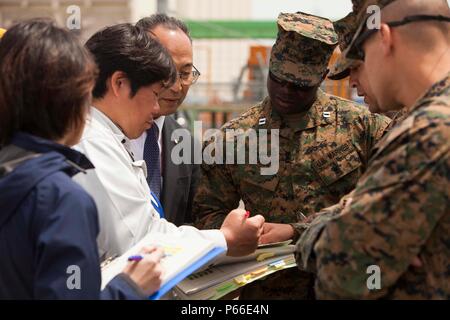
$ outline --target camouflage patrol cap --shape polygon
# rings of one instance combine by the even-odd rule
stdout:
[[[270,72],[274,74],[277,78],[294,83],[300,86],[310,87],[319,84],[322,80],[323,74],[326,72],[329,60],[338,42],[338,37],[334,30],[332,22],[328,19],[300,12],[295,13],[280,13],[278,20],[278,34],[276,42],[273,46],[270,61]]]
[[[2,28],[0,28],[0,40],[3,36],[5,32],[6,33],[7,30],[6,30]]]
[[[363,33],[366,29],[366,23],[368,19],[372,13],[367,13],[367,8],[372,5],[377,5],[381,9],[396,1],[397,0],[366,0],[360,8],[360,10],[357,14],[357,23],[358,27],[353,38],[351,43],[344,53],[343,53],[346,58],[353,59],[359,59],[358,51],[358,47],[360,38]]]
[[[353,11],[344,18],[333,23],[335,31],[338,35],[339,39],[339,46],[341,53],[334,64],[331,68],[328,78],[335,80],[339,80],[344,78],[348,76],[350,72],[350,68],[357,62],[351,59],[347,59],[342,53],[348,48],[353,38],[354,33],[356,32],[357,26],[356,22],[357,22],[356,16]]]
[[[356,16],[362,9],[363,5],[364,5],[366,0],[352,0],[353,8],[353,12],[355,15]]]
[[[353,11],[348,15],[344,18],[333,23],[335,30],[338,35],[339,39],[339,45],[341,53],[332,67],[328,76],[331,80],[338,80],[342,79],[346,77],[350,74],[350,70],[352,66],[357,62],[351,59],[347,59],[343,53],[349,46],[358,27],[357,20],[357,14],[361,11],[364,4],[366,0],[352,0],[353,7]]]

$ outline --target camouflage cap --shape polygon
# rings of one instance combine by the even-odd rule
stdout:
[[[353,11],[343,19],[334,22],[334,26],[335,30],[338,35],[339,39],[339,45],[341,53],[334,64],[331,68],[328,78],[335,80],[340,80],[348,76],[349,76],[351,67],[358,62],[352,59],[347,59],[343,53],[349,46],[358,27],[357,22],[357,14],[361,11],[364,4],[366,0],[352,0],[353,7]]]
[[[353,8],[353,12],[355,15],[355,16],[361,11],[364,4],[366,0],[352,0]]]
[[[281,13],[278,18],[278,34],[276,42],[273,46],[270,61],[270,71],[277,77],[283,80],[291,82],[301,86],[311,87],[320,83],[327,68],[329,60],[338,42],[338,37],[334,30],[332,22],[328,19],[300,12],[295,13]]]
[[[355,33],[357,28],[357,23],[356,15],[353,11],[344,18],[333,23],[335,31],[338,35],[339,39],[339,46],[341,53],[334,64],[331,68],[328,78],[335,80],[339,80],[344,78],[348,76],[350,72],[350,68],[357,62],[351,59],[347,59],[342,53],[347,49],[351,42]]]
[[[358,50],[358,46],[359,40],[362,34],[366,29],[366,23],[371,14],[367,13],[367,8],[371,5],[377,5],[381,9],[382,9],[397,0],[366,0],[360,8],[360,10],[357,14],[357,23],[358,27],[353,38],[351,43],[344,53],[345,57],[351,59],[359,59]]]
[[[6,33],[7,30],[6,30],[2,28],[0,28],[0,40],[3,36],[5,32]]]

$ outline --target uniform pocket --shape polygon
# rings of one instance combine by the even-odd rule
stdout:
[[[252,213],[265,215],[269,213],[272,209],[272,205],[275,195],[276,190],[279,182],[279,178],[273,176],[271,177],[259,176],[254,179],[243,178],[240,182],[241,197],[245,204],[247,209],[251,211]]]
[[[313,157],[312,167],[318,177],[320,178],[321,184],[332,192],[337,196],[343,195],[349,192],[354,188],[359,177],[362,173],[362,163],[358,153],[354,147],[350,142],[344,144],[331,150],[327,153],[317,158]]]

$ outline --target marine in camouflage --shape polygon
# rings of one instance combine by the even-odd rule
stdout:
[[[202,173],[194,203],[193,213],[198,227],[205,229],[220,227],[227,213],[238,206],[241,198],[252,215],[262,214],[268,222],[285,223],[294,223],[302,220],[302,215],[310,215],[334,204],[343,196],[354,188],[358,179],[366,169],[371,149],[381,137],[390,121],[385,117],[369,113],[367,109],[354,103],[319,91],[317,100],[296,128],[291,128],[271,106],[269,98],[228,123],[222,129],[225,133],[227,129],[268,129],[268,138],[272,129],[279,129],[280,168],[277,174],[272,176],[264,176],[260,174],[261,164],[255,165],[202,165]],[[259,281],[249,285],[244,291],[242,297],[257,298],[284,298],[299,299],[311,297],[313,278],[307,274],[300,274],[295,270],[288,270],[277,273],[265,281]],[[259,125],[261,119],[265,119],[265,124]],[[250,290],[255,286],[259,290]]]
[[[396,0],[365,0],[362,5],[356,6],[359,10],[355,11],[356,15],[356,20],[357,28],[352,40],[350,44],[347,48],[343,53],[343,56],[348,59],[359,59],[357,44],[359,39],[362,34],[366,29],[366,24],[367,20],[370,16],[370,14],[366,12],[366,8],[371,5],[377,5],[381,9],[382,9],[390,4]]]
[[[357,14],[361,11],[364,4],[364,0],[353,0],[353,11],[343,18],[333,23],[334,29],[338,36],[339,42],[339,48],[341,53],[334,64],[331,68],[327,78],[334,80],[340,80],[350,75],[350,69],[358,62],[354,60],[347,58],[344,53],[351,43],[354,35],[358,27],[358,23]]]
[[[319,89],[315,103],[293,123],[292,116],[279,114],[272,106],[269,97],[237,118],[222,126],[222,136],[226,136],[226,130],[242,129],[244,134],[251,130],[259,133],[267,130],[268,143],[271,144],[271,130],[279,130],[279,171],[273,175],[261,175],[262,164],[222,164],[202,165],[200,182],[194,199],[193,214],[197,227],[205,229],[220,227],[227,213],[237,207],[241,199],[252,215],[262,214],[267,222],[282,223],[296,223],[322,209],[338,203],[341,197],[353,190],[359,178],[366,169],[372,148],[381,138],[390,120],[383,116],[370,113],[366,108],[344,99],[329,95]],[[256,281],[243,288],[240,299],[309,299],[314,297],[313,285],[314,279],[312,274],[291,269],[278,272],[262,281]],[[323,45],[324,38],[310,33],[313,28],[307,27],[308,32],[302,33],[298,30],[288,32],[320,44],[315,46],[315,51],[304,50],[303,46],[296,46],[298,52],[287,51],[286,55],[295,57],[285,60],[290,65],[291,61],[306,61],[315,65],[315,79],[322,78],[327,66],[332,45]],[[301,84],[304,78],[311,84],[311,68],[297,68],[293,82]],[[274,46],[274,52],[280,52],[276,46],[287,47],[283,41],[287,41],[283,30],[278,36],[286,40],[278,40]],[[277,70],[279,78],[285,72],[283,66],[271,63],[269,71]],[[295,23],[307,24],[304,19],[310,15],[296,14],[302,17]],[[214,139],[205,144],[205,148],[217,143]],[[287,21],[286,16],[280,15],[281,25]],[[318,17],[312,16],[312,24],[316,26]],[[331,26],[329,20],[322,19],[326,27]],[[312,54],[318,56],[314,61],[308,57]],[[246,139],[247,152],[251,149]]]
[[[336,61],[331,68],[327,78],[334,80],[339,80],[349,76],[351,68],[358,63],[356,60],[346,58],[345,55],[342,54],[350,44],[353,38],[353,36],[357,28],[357,22],[356,15],[353,11],[344,18],[333,23],[335,31],[338,35],[339,41],[339,48],[341,52]]]
[[[327,70],[328,62],[338,42],[338,38],[334,30],[331,20],[308,14],[299,12],[297,13],[281,13],[278,18],[278,34],[276,42],[272,50],[269,67],[272,73],[277,77],[283,80],[292,82],[300,86],[311,87],[321,83]]]
[[[327,209],[323,216],[319,213],[314,220],[296,224],[297,231],[301,236],[297,244],[296,259],[301,270],[307,270],[316,274],[315,290],[318,298],[327,299],[374,299],[378,298],[393,299],[450,299],[450,104],[450,73],[446,78],[436,84],[408,111],[403,121],[397,123],[381,140],[367,170],[358,183],[354,192],[348,196],[346,203],[336,210]],[[374,265],[381,269],[381,290],[369,290],[366,282],[368,277],[367,268]],[[410,263],[417,255],[424,265],[417,269]]]

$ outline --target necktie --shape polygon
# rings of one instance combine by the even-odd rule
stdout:
[[[154,125],[147,131],[147,135],[144,147],[143,157],[146,163],[147,167],[147,182],[149,186],[151,191],[160,199],[161,187],[161,180],[160,157],[160,152],[158,142],[159,130],[156,124],[152,124]]]

